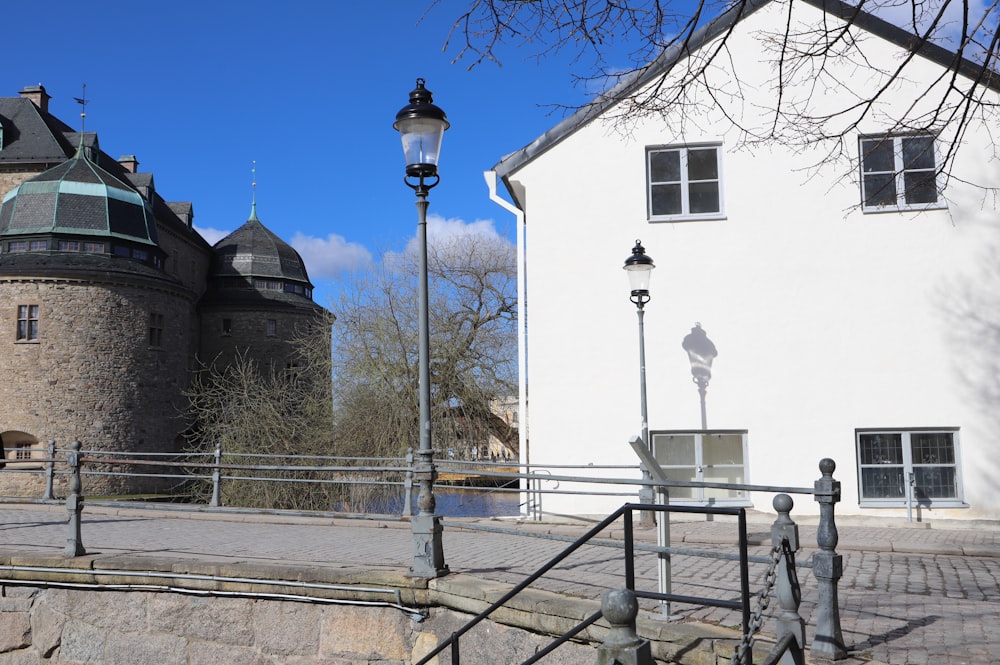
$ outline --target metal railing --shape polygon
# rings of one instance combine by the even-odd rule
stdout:
[[[411,499],[413,465],[412,457],[383,459],[293,456],[300,462],[352,462],[347,464],[228,464],[220,450],[203,454],[211,459],[203,462],[191,457],[82,450],[80,442],[73,442],[68,449],[57,449],[51,442],[48,457],[29,459],[36,469],[20,471],[45,474],[45,493],[38,501],[54,501],[54,480],[62,476],[69,530],[65,554],[72,557],[84,554],[80,517],[84,505],[82,480],[86,477],[118,476],[177,480],[184,483],[199,481],[212,484],[210,507],[220,507],[220,488],[229,482],[302,482],[349,485],[355,483],[400,488],[405,498],[399,514],[405,518]],[[636,492],[624,489],[637,487],[645,482],[656,487],[700,487],[788,493],[810,494],[820,504],[820,519],[817,531],[818,550],[813,555],[810,567],[817,582],[816,636],[810,652],[813,656],[835,659],[846,657],[840,626],[837,586],[843,573],[842,557],[835,550],[838,538],[833,509],[840,498],[840,483],[833,478],[835,463],[828,458],[820,462],[821,477],[812,488],[740,484],[643,481],[637,478],[607,478],[551,473],[552,466],[544,474],[505,471],[482,462],[442,461],[442,471],[493,479],[494,484],[517,483],[517,487],[495,487],[488,490],[523,494],[537,484],[548,483],[550,487],[537,490],[542,493],[565,492],[573,494],[593,493],[562,488],[562,483],[584,483],[611,487],[604,495],[636,496]],[[718,507],[688,507],[672,505],[627,504],[645,510],[664,512],[697,512],[705,514],[730,515],[742,509]],[[641,597],[680,602],[708,601],[670,594],[643,592]],[[646,546],[664,556],[693,553],[679,548]],[[321,474],[307,479],[282,477],[272,474],[291,471]],[[630,562],[636,547],[629,534],[626,559]],[[634,573],[626,572],[627,590],[634,586]],[[637,466],[617,466],[608,468],[638,471]],[[271,455],[258,455],[248,459],[281,459]],[[741,543],[745,538],[745,524],[741,533]],[[782,509],[775,503],[780,520]],[[796,532],[793,552],[798,548]],[[564,469],[581,468],[564,465]]]

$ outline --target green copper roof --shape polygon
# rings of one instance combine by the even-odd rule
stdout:
[[[118,237],[141,243],[157,245],[156,226],[151,208],[136,190],[90,161],[80,149],[73,158],[21,184],[6,195],[0,208],[0,236],[12,236],[45,233],[75,234]]]

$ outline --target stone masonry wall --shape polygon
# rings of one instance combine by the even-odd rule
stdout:
[[[133,665],[140,663],[163,665],[345,665],[353,663],[399,665],[413,663],[471,618],[465,614],[442,608],[430,608],[426,621],[414,621],[412,613],[392,607],[327,604],[244,598],[197,597],[168,593],[71,590],[5,586],[0,601],[0,665]],[[477,627],[461,639],[461,658],[464,665],[490,665],[523,661],[552,640],[526,630],[489,622]],[[565,644],[544,660],[549,665],[577,665],[596,662],[596,650],[592,644]],[[451,662],[447,649],[434,663]]]
[[[189,378],[190,331],[195,313],[193,304],[179,292],[126,283],[74,282],[50,279],[15,280],[8,278],[0,281],[4,297],[0,305],[0,343],[4,348],[0,356],[0,405],[0,432],[25,432],[37,438],[39,448],[54,439],[60,449],[79,439],[85,450],[159,452],[172,451],[182,427],[183,394]],[[18,305],[39,304],[39,338],[37,342],[16,342],[15,334]],[[88,479],[88,495],[140,490],[136,482],[108,477]],[[157,349],[149,345],[149,312],[163,314],[162,342]],[[0,492],[8,494],[16,478],[0,472]]]

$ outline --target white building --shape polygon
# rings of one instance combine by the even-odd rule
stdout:
[[[788,25],[842,27],[834,0],[796,1],[791,9],[783,0],[763,0],[736,17],[724,15],[692,40],[690,59],[668,52],[642,75],[612,91],[607,98],[620,101],[641,94],[665,72],[676,78],[725,39],[722,55],[704,70],[704,87],[689,89],[689,102],[622,128],[614,122],[625,102],[600,102],[566,119],[529,145],[503,158],[486,178],[503,183],[519,221],[520,274],[527,335],[522,340],[522,458],[535,463],[621,464],[638,462],[627,441],[640,432],[638,326],[623,265],[638,238],[656,263],[644,316],[650,430],[690,432],[686,437],[661,438],[659,459],[674,462],[673,477],[740,480],[763,485],[812,486],[820,458],[833,457],[844,492],[837,512],[904,517],[909,474],[913,474],[914,515],[924,519],[1000,518],[1000,375],[1000,217],[995,193],[1000,173],[994,142],[998,118],[977,112],[956,139],[954,125],[940,122],[936,133],[902,132],[888,118],[912,118],[957,99],[947,91],[953,54],[925,46],[856,129],[836,125],[847,119],[831,117],[813,129],[845,137],[795,149],[778,144],[747,146],[745,131],[764,127],[774,104],[774,53],[768,37]],[[815,117],[843,107],[845,99],[869,97],[908,55],[906,33],[862,12],[822,73],[795,71],[781,94]],[[682,341],[698,322],[719,349],[707,395],[707,426],[722,436],[702,436],[699,398]],[[607,513],[622,499],[548,496],[543,509],[555,513]],[[995,75],[980,82],[979,93],[996,105],[1000,81]],[[956,89],[968,88],[974,64],[962,61]],[[753,493],[748,499],[756,509],[770,510],[770,493]],[[813,500],[799,496],[796,511],[817,512]],[[959,149],[951,160],[944,153],[953,140]]]

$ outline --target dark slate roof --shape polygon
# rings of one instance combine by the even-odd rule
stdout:
[[[249,219],[240,227],[214,245],[215,260],[213,262],[212,277],[217,278],[233,277],[259,278],[270,278],[295,281],[311,287],[305,265],[297,251],[263,225],[257,217],[255,204]]]
[[[0,276],[35,276],[101,279],[155,282],[158,287],[169,285],[183,291],[188,291],[178,280],[153,267],[140,262],[110,254],[98,254],[55,252],[26,252],[22,253],[0,253]]]
[[[565,119],[523,148],[501,158],[492,169],[506,181],[508,176],[528,163],[657,78],[669,72],[674,65],[715,38],[723,34],[744,18],[768,4],[772,0],[745,0],[733,4],[729,9],[694,32],[690,39],[681,41],[666,49],[654,60],[580,110]],[[1000,92],[1000,74],[933,43],[920,40],[916,35],[841,0],[803,0],[811,5],[950,70],[956,71],[990,89]]]
[[[157,245],[156,225],[151,207],[134,188],[109,173],[88,159],[82,147],[73,158],[36,176],[18,186],[6,195],[0,208],[0,236],[46,233],[77,234],[116,237],[151,245]]]
[[[76,144],[71,143],[67,137],[73,130],[53,116],[43,112],[27,98],[0,98],[0,122],[3,126],[3,144],[0,148],[0,162],[58,163],[63,161],[72,154]]]

